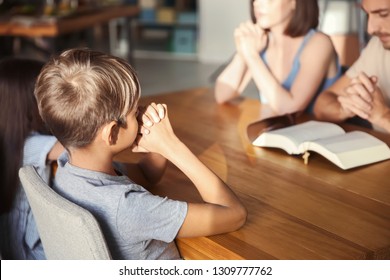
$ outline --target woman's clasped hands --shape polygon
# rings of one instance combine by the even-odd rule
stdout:
[[[266,47],[267,43],[267,35],[265,31],[258,25],[250,21],[245,21],[247,22],[242,23],[236,28],[234,32],[234,36],[236,47],[238,53],[244,56],[248,53],[254,52],[258,54]]]

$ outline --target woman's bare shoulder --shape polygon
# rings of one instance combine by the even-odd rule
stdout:
[[[308,45],[311,45],[314,49],[314,47],[319,48],[317,47],[324,48],[332,48],[333,50],[333,43],[330,36],[320,31],[318,31],[314,33],[311,39],[308,43]]]
[[[308,42],[302,54],[304,61],[305,59],[312,60],[313,56],[318,57],[321,53],[326,57],[332,57],[334,56],[336,52],[332,41],[330,37],[326,34],[322,32],[318,31],[312,37]]]

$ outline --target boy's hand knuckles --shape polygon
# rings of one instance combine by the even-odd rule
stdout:
[[[159,117],[162,118],[164,117],[166,109],[165,108],[163,105],[164,104],[159,104],[157,105],[158,113]]]
[[[159,122],[160,120],[158,109],[157,107],[155,108],[154,108],[148,111],[148,116],[150,120],[155,122]]]
[[[148,106],[147,110],[146,111],[147,114],[151,114],[156,111],[155,107],[151,106]]]
[[[141,131],[142,136],[148,135],[150,132],[150,130],[144,127],[143,128],[142,126]]]

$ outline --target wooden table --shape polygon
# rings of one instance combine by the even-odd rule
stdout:
[[[389,179],[390,161],[383,162],[347,171],[342,170],[319,155],[312,154],[308,165],[304,165],[301,157],[291,156],[280,150],[253,147],[246,137],[246,124],[271,114],[269,110],[254,99],[242,99],[235,104],[217,105],[214,100],[212,91],[206,88],[185,91],[142,98],[141,103],[147,104],[153,101],[167,104],[172,125],[176,133],[204,163],[223,179],[239,196],[248,209],[248,220],[240,230],[231,233],[199,238],[178,239],[177,244],[184,259],[390,259],[390,183]],[[162,181],[150,191],[156,194],[189,201],[202,201],[193,184],[175,167],[170,164]],[[390,135],[372,132],[376,136],[390,145]],[[131,160],[130,153],[125,152],[118,157],[126,162]],[[342,125],[348,130],[360,128],[349,125]]]
[[[94,26],[107,23],[114,19],[123,18],[129,20],[134,17],[138,16],[140,10],[138,6],[132,5],[116,5],[112,6],[89,9],[85,9],[70,15],[63,17],[54,18],[51,20],[44,21],[40,18],[36,18],[35,24],[33,19],[30,25],[19,24],[17,21],[13,21],[12,17],[0,20],[0,36],[25,37],[42,37],[57,38],[62,35],[76,32],[90,28]],[[129,33],[131,29],[128,23],[126,25],[128,32],[128,39],[132,38]],[[129,51],[129,57],[131,52],[131,48]]]

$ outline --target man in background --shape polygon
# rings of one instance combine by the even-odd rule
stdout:
[[[362,0],[362,7],[368,16],[367,31],[372,37],[358,59],[344,75],[330,87],[325,91],[321,93],[316,102],[314,108],[314,116],[320,120],[335,122],[341,122],[354,117],[359,117],[370,122],[374,129],[390,133],[390,0]]]

